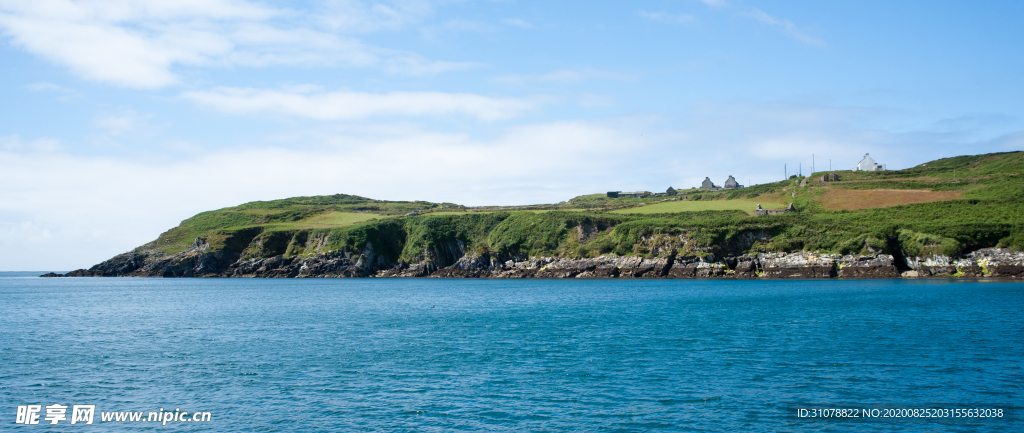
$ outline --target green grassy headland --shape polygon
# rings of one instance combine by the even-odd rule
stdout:
[[[818,182],[825,172],[730,191],[680,190],[674,197],[608,198],[603,193],[580,196],[559,204],[500,207],[468,207],[450,203],[383,201],[342,194],[256,202],[200,213],[140,248],[171,254],[186,250],[198,236],[207,240],[213,248],[235,250],[249,257],[300,256],[344,248],[360,250],[370,241],[377,252],[393,260],[408,260],[426,249],[459,239],[470,249],[483,252],[586,257],[609,253],[624,255],[647,255],[652,237],[687,239],[688,245],[712,247],[731,252],[814,250],[841,253],[899,250],[909,255],[953,254],[996,245],[1024,251],[1024,151],[940,159],[903,170],[876,172],[832,171],[840,176],[839,182]],[[767,216],[752,216],[756,204],[768,209],[794,204],[798,212]],[[919,203],[877,207],[881,203],[890,203],[912,197]],[[847,210],[835,210],[838,202]],[[750,242],[751,235],[761,240]]]

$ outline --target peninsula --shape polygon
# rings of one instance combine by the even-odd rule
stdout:
[[[962,277],[1024,278],[1024,151],[939,159],[902,170],[856,170],[819,172],[766,184],[743,187],[730,178],[724,189],[711,185],[655,193],[618,191],[581,196],[558,204],[499,207],[468,207],[451,203],[384,201],[343,194],[255,202],[201,213],[160,235],[158,239],[84,270],[43,276],[251,277],[682,278],[893,278]]]

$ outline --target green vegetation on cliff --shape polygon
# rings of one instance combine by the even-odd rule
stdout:
[[[467,251],[536,256],[592,257],[603,254],[632,255],[664,255],[673,250],[658,247],[667,243],[695,254],[805,250],[844,253],[897,250],[908,255],[953,254],[994,246],[1024,250],[1024,152],[944,158],[904,170],[877,172],[837,171],[839,182],[819,182],[822,172],[808,178],[791,179],[732,191],[681,190],[677,196],[611,199],[599,194],[583,196],[558,204],[517,207],[470,208],[449,203],[383,201],[342,194],[258,202],[200,213],[140,248],[162,254],[173,254],[188,249],[196,238],[205,239],[213,248],[239,252],[243,257],[306,256],[341,249],[362,250],[371,243],[376,253],[394,261],[414,261],[428,250],[438,251],[458,245]],[[792,202],[798,211],[780,215],[752,216],[753,207],[759,203],[765,208],[778,208]]]

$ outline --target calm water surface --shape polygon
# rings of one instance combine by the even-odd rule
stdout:
[[[1024,283],[971,281],[618,281],[531,280],[519,281],[388,279],[357,280],[45,279],[3,272],[0,282],[0,430],[31,431],[464,431],[652,431],[1022,431],[1023,422],[944,423],[930,422],[794,421],[786,417],[786,405],[887,404],[916,408],[941,403],[1024,406]],[[95,425],[15,426],[18,404],[96,404]],[[212,412],[210,423],[100,423],[99,411],[156,411],[161,408]]]

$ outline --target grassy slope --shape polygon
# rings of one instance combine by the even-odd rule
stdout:
[[[343,194],[330,196],[299,197],[280,200],[251,202],[239,206],[204,212],[185,220],[178,226],[162,234],[150,246],[166,253],[175,253],[188,248],[196,237],[205,237],[216,248],[229,248],[238,249],[240,241],[247,245],[249,240],[263,232],[269,232],[345,226],[370,220],[388,218],[416,211],[439,208],[442,204],[423,202],[390,202]]]
[[[171,254],[186,249],[196,237],[205,237],[214,247],[241,251],[245,256],[304,255],[341,248],[361,249],[370,241],[378,252],[394,260],[410,260],[425,249],[460,239],[473,251],[538,255],[593,256],[606,253],[647,254],[644,239],[653,235],[686,236],[694,245],[717,246],[728,249],[786,251],[805,249],[849,253],[898,248],[910,254],[956,253],[994,245],[1024,249],[1024,152],[945,158],[904,170],[872,173],[837,171],[843,181],[802,187],[793,179],[731,191],[682,190],[676,201],[662,203],[662,197],[643,199],[610,199],[601,194],[582,196],[557,205],[469,209],[458,205],[421,202],[391,202],[346,195],[303,197],[254,203],[197,214],[144,247]],[[831,211],[820,204],[831,190],[956,190],[964,199],[847,211]],[[779,207],[792,201],[799,212],[776,216],[755,217],[748,215],[754,206]],[[750,245],[738,241],[752,231],[771,235],[771,240]],[[576,227],[581,225],[599,228],[581,241]],[[422,215],[404,216],[413,211]]]

